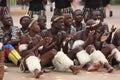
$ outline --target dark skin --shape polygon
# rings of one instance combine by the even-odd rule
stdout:
[[[23,57],[27,56],[28,55],[32,55],[29,53],[34,52],[39,48],[37,47],[39,47],[43,45],[45,47],[50,43],[52,39],[48,37],[45,37],[44,39],[41,37],[36,34],[38,34],[40,29],[36,21],[29,30],[29,36],[30,36],[32,40],[31,42],[30,38],[26,35],[25,34],[21,40],[21,44],[28,44],[28,49],[27,50],[22,53],[24,53]],[[47,52],[43,54],[41,53],[40,52],[41,56],[40,55],[41,62],[41,66],[44,67],[53,57],[56,53],[56,51],[55,50],[51,50],[49,51],[45,51]]]
[[[64,19],[65,29],[64,27],[65,32],[69,35],[70,33],[71,25],[73,24],[73,20],[70,14],[67,13],[62,15],[64,15]]]
[[[58,46],[61,46],[59,45],[61,42],[61,38],[62,34],[61,31],[63,30],[64,26],[64,19],[60,19],[58,20],[53,22],[52,25],[51,29],[48,30],[44,32],[42,32],[42,36],[45,37],[51,37],[52,39],[52,41],[50,45],[43,50],[46,51],[47,51],[51,49],[57,49],[58,51]],[[63,33],[64,33],[64,32],[63,31]]]
[[[93,11],[92,13],[92,17],[91,18],[95,20],[100,20],[100,25],[98,29],[97,30],[98,34],[100,31],[101,33],[100,34],[103,32],[103,29],[106,35],[107,34],[106,36],[108,36],[106,42],[109,43],[110,43],[112,36],[112,34],[116,29],[113,24],[112,28],[111,26],[111,31],[109,32],[109,29],[107,24],[102,22],[104,21],[104,20],[103,16],[102,16],[100,11]],[[109,33],[109,36],[108,34]],[[101,34],[101,36],[102,36],[102,35]],[[102,31],[102,32],[101,32],[101,31]]]
[[[23,17],[20,21],[21,26],[22,26],[21,30],[22,30],[24,34],[27,29],[30,23],[31,19],[28,17]]]
[[[112,42],[118,49],[120,52],[120,29],[118,29],[115,33],[113,37]]]
[[[104,21],[104,17],[103,19],[101,12],[96,10],[97,11],[93,11],[92,14],[92,19],[96,20],[100,20],[102,23]]]
[[[94,44],[95,41],[98,36],[96,37],[95,38],[97,27],[98,29],[98,25],[94,26],[96,27],[90,27],[84,30],[80,31],[79,31],[74,35],[71,37],[71,40],[76,41],[77,40],[81,40],[85,41],[84,45],[83,46],[82,45],[83,49],[85,49],[87,45],[92,44]],[[77,57],[74,56],[70,56],[72,55],[76,55],[77,51],[80,52],[78,51],[82,49],[78,49],[80,48],[78,47],[74,49],[72,49],[69,53],[68,51],[68,55],[71,59],[75,59]],[[89,22],[90,25],[92,23],[93,25],[93,22]],[[94,21],[94,20],[93,19],[93,21]],[[77,49],[77,50],[76,51],[76,49]]]
[[[76,53],[86,48],[87,46],[88,45],[94,42],[93,36],[95,32],[94,30],[89,32],[87,31],[88,32],[83,31],[77,32],[78,33],[71,38],[74,42],[74,40],[80,40],[78,39],[85,41],[84,45],[73,49],[67,53],[68,57],[73,60],[76,59]]]
[[[99,62],[98,63],[94,63],[96,64],[91,65],[88,67],[88,71],[93,71],[98,70],[101,65],[103,65],[108,71],[108,73],[111,73],[113,71],[113,67],[108,63],[101,64],[103,63]],[[95,46],[93,45],[88,45],[85,50],[86,50],[87,53],[92,54],[92,52],[96,50]],[[111,44],[110,46],[112,47],[109,47],[109,49],[113,48]]]
[[[74,26],[78,32],[79,31],[82,30],[82,25],[83,15],[82,11],[78,9],[79,10],[74,11],[73,17],[75,21],[74,24]]]
[[[42,37],[38,36],[37,37],[37,33],[38,33],[40,29],[37,23],[37,21],[36,21],[30,26],[29,31],[29,33],[24,35],[22,38],[20,43],[23,44],[28,44],[28,46],[27,50],[22,51],[21,54],[22,57],[27,58],[29,56],[33,55],[32,52],[34,53],[38,48],[40,46],[44,45],[44,46],[48,44],[49,43],[51,39],[49,38],[47,38],[43,40]],[[37,69],[35,69],[34,72],[34,76],[35,78],[39,78],[39,76],[43,73]]]
[[[40,32],[46,29],[47,29],[46,26],[46,17],[41,15],[40,15],[37,21],[38,21],[38,25],[39,25],[41,31]]]
[[[57,21],[55,21],[52,23],[52,28],[47,31],[47,35],[45,35],[46,33],[44,33],[44,36],[48,36],[51,37],[53,40],[52,43],[44,49],[44,51],[49,50],[49,49],[56,49],[59,50],[58,48],[60,48],[60,47],[58,47],[60,45],[62,44],[63,40],[65,39],[63,37],[66,37],[64,36],[65,35],[65,32],[61,30],[63,30],[64,27],[64,19],[62,18],[57,20]],[[70,68],[72,70],[73,74],[77,74],[79,72],[80,68],[78,66],[70,66]],[[58,47],[58,48],[55,47]],[[56,40],[56,39],[58,39]]]
[[[10,36],[6,41],[5,40],[3,44],[11,43],[12,44],[16,44],[20,41],[19,40],[13,41],[11,41],[11,37],[12,37],[11,33],[12,31],[11,26],[13,26],[13,22],[12,18],[10,14],[6,14],[8,15],[4,15],[2,18],[2,22],[4,26],[4,35],[7,34]]]

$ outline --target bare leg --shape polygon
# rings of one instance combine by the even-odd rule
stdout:
[[[2,66],[0,69],[0,80],[3,80],[4,72],[4,68]]]
[[[104,66],[108,71],[108,73],[109,73],[113,72],[113,68],[109,63],[105,63]]]
[[[76,48],[71,50],[67,55],[71,60],[72,58],[72,60],[76,58],[76,53],[82,50],[84,48],[78,47]]]
[[[53,59],[57,52],[57,51],[53,49],[54,50],[51,50],[45,53],[40,57],[41,61],[40,63],[43,68],[47,63],[48,65],[48,61],[49,62]]]
[[[100,62],[93,64],[88,67],[87,71],[94,71],[98,70],[101,64]]]
[[[34,76],[35,78],[39,78],[39,76],[43,74],[43,72],[38,70],[39,69],[35,69],[34,72]]]
[[[80,68],[80,66],[70,66],[70,68],[72,71],[72,73],[76,75],[78,72],[79,74]]]

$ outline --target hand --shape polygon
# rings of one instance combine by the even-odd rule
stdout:
[[[113,26],[115,25],[112,25],[111,32],[114,32],[116,29],[117,28]]]
[[[48,44],[52,42],[52,38],[50,37],[46,37],[43,39],[44,45],[45,46],[49,45]]]
[[[65,40],[65,42],[69,42],[71,40],[71,36],[67,36]]]
[[[88,38],[92,38],[95,32],[95,30],[93,30],[89,32],[88,37]]]
[[[101,36],[101,42],[105,42],[107,40],[108,36],[104,34]]]
[[[94,39],[94,36],[95,30],[91,31],[90,31],[88,35],[87,41],[90,43],[93,43]]]
[[[56,37],[56,44],[59,44],[61,41],[62,37],[62,33],[60,32],[59,31]]]

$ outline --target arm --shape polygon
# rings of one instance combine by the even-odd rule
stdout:
[[[116,29],[114,26],[114,24],[111,29],[110,33],[106,41],[108,43],[110,43],[112,39],[112,35],[113,33]]]
[[[116,31],[114,35],[113,34],[112,44],[115,44],[113,45],[118,46],[118,42],[117,44],[118,41],[118,37],[117,39],[118,35],[117,37],[118,33]]]
[[[32,52],[36,51],[40,46],[45,46],[50,42],[50,38],[48,38],[48,37],[44,39],[40,38],[39,40],[41,40],[37,43],[39,44],[33,45],[35,46],[30,49],[29,50],[30,43],[29,45],[28,41],[25,40],[27,39],[26,36],[23,36],[20,42],[20,44],[27,44],[29,46],[27,47],[28,49],[21,52],[21,55],[24,57]]]
[[[90,32],[89,33],[88,38],[86,39],[84,44],[83,46],[84,50],[89,44],[93,44],[94,42],[94,36],[95,30],[94,30]]]

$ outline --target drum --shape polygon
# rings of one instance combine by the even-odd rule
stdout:
[[[14,49],[11,49],[8,55],[8,59],[14,63],[16,65],[18,65],[21,58],[20,54]]]

